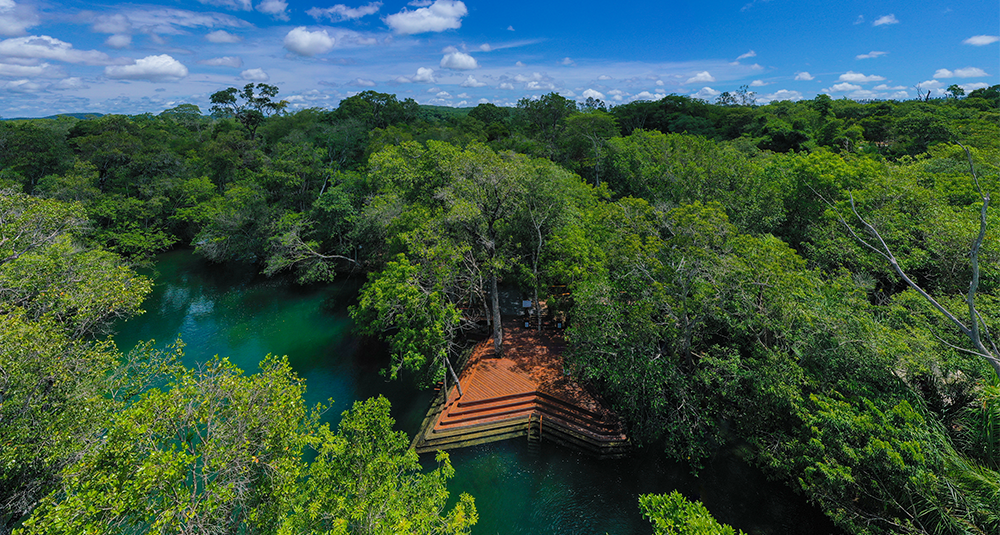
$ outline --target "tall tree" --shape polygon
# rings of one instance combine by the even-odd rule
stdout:
[[[274,101],[279,91],[278,87],[262,83],[248,83],[242,90],[232,87],[212,94],[210,100],[213,105],[211,109],[213,113],[221,116],[234,118],[245,128],[250,135],[251,140],[255,139],[257,129],[261,126],[268,116],[281,112],[287,107],[288,102],[284,100]]]

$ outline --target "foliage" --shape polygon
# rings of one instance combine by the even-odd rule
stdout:
[[[639,496],[640,507],[643,513],[653,524],[655,535],[743,535],[743,531],[738,531],[730,526],[722,524],[715,520],[701,502],[688,500],[675,490],[669,494],[663,495],[648,494]]]

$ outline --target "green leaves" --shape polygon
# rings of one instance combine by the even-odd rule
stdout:
[[[675,490],[666,495],[647,494],[639,496],[639,502],[644,516],[653,523],[654,533],[660,535],[743,535],[743,531],[738,531],[730,526],[721,524],[712,517],[710,513],[701,502],[688,500]]]

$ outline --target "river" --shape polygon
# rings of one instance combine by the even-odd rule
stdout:
[[[329,417],[333,423],[354,401],[382,394],[391,401],[398,428],[413,437],[431,400],[430,393],[417,389],[405,379],[387,382],[378,372],[387,361],[383,346],[355,337],[347,310],[362,281],[346,280],[327,285],[300,287],[281,277],[269,279],[256,275],[252,266],[210,265],[185,249],[158,255],[155,267],[144,272],[155,280],[155,289],[144,304],[145,314],[118,325],[117,345],[126,351],[139,341],[154,339],[160,347],[180,337],[185,344],[185,364],[192,365],[220,354],[249,373],[256,371],[258,362],[268,353],[287,355],[296,372],[307,381],[306,400],[311,404],[333,400]],[[651,526],[640,515],[637,498],[640,493],[678,491],[704,502],[717,519],[750,533],[773,534],[820,534],[837,532],[818,511],[785,487],[768,481],[740,458],[738,450],[724,452],[708,462],[698,478],[691,475],[686,466],[668,461],[653,448],[639,449],[625,459],[601,462],[549,443],[530,451],[525,440],[509,440],[450,452],[456,475],[449,485],[453,501],[462,491],[474,495],[480,518],[473,534],[568,534],[587,533],[632,534],[651,533]],[[426,467],[434,464],[430,453],[420,459]]]

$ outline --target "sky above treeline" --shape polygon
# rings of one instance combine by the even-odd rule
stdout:
[[[447,0],[381,1],[343,4],[311,0],[166,0],[144,3],[110,3],[57,0],[0,0],[0,117],[35,117],[74,112],[154,114],[181,104],[195,104],[208,114],[212,92],[259,82],[276,85],[292,111],[309,107],[335,108],[341,99],[368,89],[427,104],[464,107],[486,102],[507,106],[551,92],[580,101],[592,96],[613,105],[678,93],[714,102],[720,93],[748,86],[759,102],[810,99],[823,92],[836,99],[912,99],[918,92],[941,96],[954,83],[967,91],[1000,83],[1000,2],[989,0],[926,2],[899,1],[757,0],[688,2],[603,2]]]

